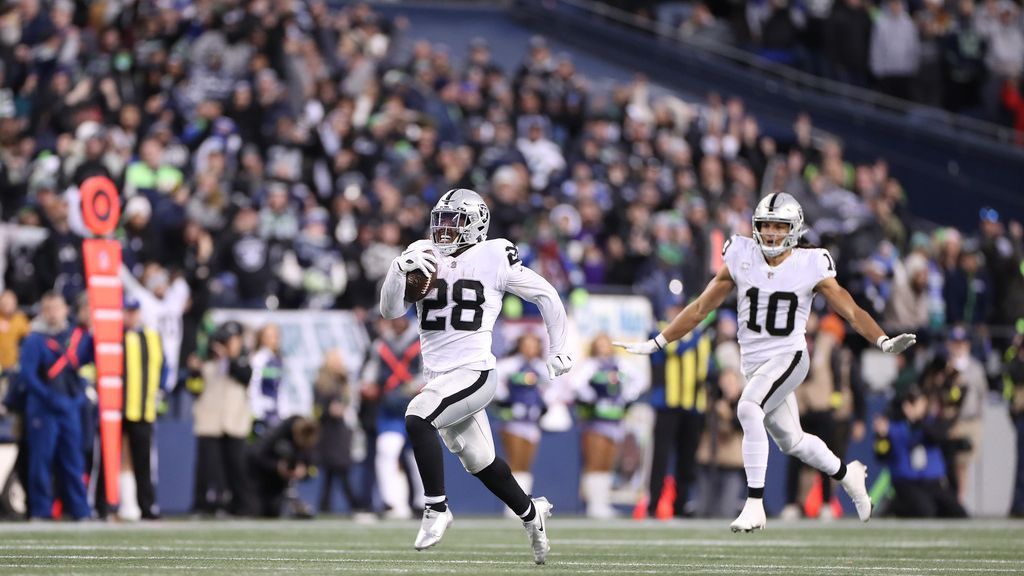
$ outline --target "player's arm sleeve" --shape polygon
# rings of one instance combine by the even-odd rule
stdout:
[[[405,302],[405,277],[398,269],[397,265],[393,261],[389,268],[381,287],[380,308],[381,315],[385,318],[390,319],[398,318],[405,314],[409,307],[409,303]]]
[[[521,264],[521,262],[515,262],[507,271],[505,290],[538,306],[544,319],[549,338],[549,354],[554,354],[567,352],[566,344],[568,331],[566,314],[562,301],[553,286],[537,273]]]

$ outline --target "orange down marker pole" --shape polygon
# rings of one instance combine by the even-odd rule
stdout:
[[[83,251],[89,301],[93,326],[100,419],[101,449],[104,469],[106,498],[112,507],[119,503],[119,480],[121,467],[123,346],[123,288],[120,276],[122,257],[120,244],[115,240],[103,238],[91,238],[83,241]],[[85,224],[93,234],[102,237],[111,235],[116,228],[120,215],[119,193],[111,180],[101,175],[86,179],[80,187],[82,211]]]

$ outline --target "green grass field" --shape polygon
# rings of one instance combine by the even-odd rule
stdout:
[[[874,521],[867,525],[846,521],[831,523],[769,521],[768,531],[752,534],[731,534],[727,521],[689,521],[669,523],[559,519],[556,515],[549,524],[553,548],[546,566],[534,566],[523,528],[513,520],[458,518],[440,546],[424,553],[411,549],[418,523],[389,521],[366,525],[345,520],[283,521],[279,522],[170,520],[152,524],[6,524],[0,525],[0,574],[115,574],[198,573],[231,575],[317,573],[375,574],[747,574],[812,575],[867,574],[1024,574],[1024,523],[1008,521],[925,522]]]

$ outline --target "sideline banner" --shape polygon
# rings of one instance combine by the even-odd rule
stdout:
[[[359,377],[369,343],[368,335],[361,321],[350,311],[276,311],[229,309],[211,310],[211,318],[218,325],[230,320],[240,322],[251,334],[246,336],[250,352],[256,352],[253,348],[255,332],[266,324],[275,323],[281,330],[281,349],[284,366],[283,392],[280,409],[282,418],[294,415],[311,415],[313,406],[313,386],[325,352],[331,349],[341,350],[354,390],[357,394],[361,384]]]

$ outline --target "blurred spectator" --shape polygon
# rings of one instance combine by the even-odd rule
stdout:
[[[197,439],[196,482],[194,497],[194,509],[198,512],[213,513],[225,510],[234,515],[246,514],[248,505],[245,501],[247,492],[245,473],[245,442],[252,428],[252,418],[247,400],[247,389],[253,375],[248,353],[244,348],[242,325],[231,320],[217,328],[211,339],[211,357],[201,364],[199,390],[192,389],[199,394],[193,405],[194,433]]]
[[[917,100],[935,106],[942,106],[944,99],[943,57],[942,46],[953,27],[953,18],[944,6],[944,0],[924,0],[924,6],[914,16],[920,39],[920,67],[916,82]]]
[[[155,226],[150,226],[152,211],[151,205],[145,196],[140,195],[130,198],[127,202],[124,209],[122,220],[121,238],[123,263],[136,277],[142,276],[144,264],[151,262],[156,262],[160,260],[160,240]]]
[[[824,47],[836,78],[841,81],[862,87],[867,86],[869,75],[868,67],[872,30],[872,20],[864,0],[839,0],[834,3],[826,25],[826,32],[824,38]]]
[[[884,324],[889,332],[906,331],[916,333],[929,324],[929,315],[927,285],[927,260],[919,254],[911,253],[903,264],[895,267],[891,296],[885,309]]]
[[[988,273],[983,264],[979,246],[974,241],[964,245],[956,268],[947,271],[943,284],[943,299],[945,303],[945,319],[948,323],[975,326],[984,324],[988,319],[991,306],[991,285]]]
[[[184,335],[184,326],[183,317],[189,306],[191,293],[187,280],[181,276],[172,278],[168,270],[155,262],[147,262],[143,268],[142,275],[138,280],[123,267],[120,274],[125,294],[140,302],[143,325],[157,330],[161,336],[165,362],[167,366],[170,382],[177,382],[179,361]]]
[[[1024,317],[1024,276],[1020,272],[1020,266],[1024,258],[1024,228],[1018,221],[1010,221],[1006,227],[997,212],[989,207],[981,210],[981,247],[989,273],[1000,280],[994,284],[991,323],[998,326],[1011,326],[1020,318]]]
[[[969,111],[977,107],[981,102],[981,89],[987,73],[985,58],[987,47],[983,36],[975,24],[975,0],[958,0],[952,30],[945,40],[944,50],[946,87],[945,86],[946,99],[945,106],[952,111]]]
[[[74,301],[85,288],[84,272],[82,254],[82,238],[71,229],[69,222],[68,204],[66,199],[54,196],[41,201],[49,230],[49,236],[37,249],[33,258],[33,267],[38,295],[51,289],[58,292],[68,301]],[[30,301],[35,302],[40,299],[34,294]]]
[[[700,517],[734,517],[742,507],[745,496],[746,481],[742,459],[742,430],[735,414],[744,381],[739,371],[733,368],[725,368],[719,374],[717,385],[711,387],[709,397],[708,424],[702,433],[696,458],[699,465],[698,486],[699,499],[697,512]]]
[[[25,414],[28,455],[28,496],[30,518],[51,519],[54,494],[50,480],[55,479],[66,510],[76,520],[89,519],[90,513],[83,477],[85,473],[81,413],[86,400],[85,386],[77,371],[82,366],[91,362],[93,351],[92,337],[86,330],[69,322],[68,305],[59,293],[49,292],[43,295],[40,314],[32,325],[32,331],[22,344],[20,376],[27,388]]]
[[[732,41],[732,34],[727,25],[717,19],[705,2],[699,2],[694,5],[689,18],[680,25],[678,32],[681,37],[700,43],[705,42],[713,44],[726,43]]]
[[[1013,497],[1009,514],[1014,517],[1024,517],[1024,330],[1019,329],[1012,346],[1008,348],[1005,356],[1006,364],[1003,375],[1004,395],[1009,404],[1010,414],[1015,426],[1017,449],[1016,471],[1015,475]]]
[[[321,513],[328,513],[332,510],[331,499],[335,481],[339,484],[350,508],[354,511],[363,511],[367,506],[353,488],[349,473],[352,462],[352,433],[348,421],[353,414],[353,392],[349,383],[348,370],[340,350],[328,350],[314,384],[314,413],[318,415],[320,434],[317,450],[317,462],[321,468],[322,482],[318,508]]]
[[[962,518],[967,515],[949,486],[946,478],[947,470],[940,444],[947,439],[948,423],[932,415],[928,397],[915,386],[894,401],[891,418],[880,416],[873,422],[876,438],[876,454],[888,464],[895,492],[892,511],[899,516],[931,518],[937,517]]]
[[[500,435],[507,462],[517,483],[528,494],[532,493],[533,481],[532,466],[541,437],[540,419],[547,409],[546,394],[550,387],[540,340],[535,334],[527,333],[520,336],[512,353],[498,362],[495,369],[498,379],[495,398],[498,414],[503,423]],[[506,516],[517,517],[511,510],[507,509]]]
[[[408,316],[379,321],[380,336],[370,347],[370,357],[362,371],[363,395],[377,401],[378,409],[376,420],[375,467],[377,481],[387,518],[411,518],[410,493],[416,500],[416,508],[422,508],[422,486],[405,430],[405,411],[410,401],[423,386],[418,326],[411,321],[416,318]]]
[[[635,400],[635,395],[629,387],[628,377],[619,364],[608,336],[600,333],[591,343],[589,357],[582,362],[575,373],[577,381],[577,406],[584,424],[582,436],[583,468],[581,488],[586,505],[586,516],[593,518],[611,518],[616,515],[611,502],[611,493],[614,479],[613,469],[624,434],[621,422],[628,404]]]
[[[902,0],[884,0],[882,8],[879,12],[872,32],[870,54],[870,68],[877,80],[879,89],[888,95],[907,100],[911,99],[914,95],[913,79],[919,71],[920,57],[920,42],[913,21],[906,12]]]
[[[959,404],[954,425],[948,434],[955,445],[964,448],[947,450],[947,465],[951,468],[950,473],[951,484],[955,489],[962,503],[966,489],[966,483],[969,466],[974,460],[982,441],[982,414],[988,387],[984,367],[971,353],[970,334],[961,326],[956,326],[951,330],[946,343],[948,358],[948,370],[953,378],[950,391],[951,400]]]
[[[656,412],[653,434],[653,453],[650,476],[647,515],[652,518],[656,517],[670,458],[676,463],[673,474],[676,496],[672,516],[681,517],[692,515],[694,510],[688,506],[697,478],[696,455],[705,421],[709,375],[712,367],[712,345],[715,333],[707,328],[695,331],[682,340],[669,344],[666,349],[651,356],[651,388],[648,400]],[[683,309],[679,305],[668,308],[665,318],[673,318]]]
[[[221,237],[215,246],[211,272],[215,277],[219,276],[222,285],[230,287],[225,289],[227,304],[250,308],[263,308],[267,306],[267,297],[277,291],[274,285],[274,264],[269,243],[258,234],[259,216],[252,206],[247,202],[237,208],[230,231]]]
[[[18,307],[17,295],[12,290],[4,290],[0,295],[0,371],[5,372],[11,371],[17,367],[19,348],[23,339],[30,333],[30,327],[28,318]]]
[[[257,332],[256,349],[251,358],[252,380],[248,383],[247,392],[250,410],[253,418],[253,434],[259,438],[281,422],[283,414],[287,412],[283,398],[284,361],[281,352],[281,336],[279,327],[275,324],[268,323]]]
[[[1021,94],[1020,81],[1018,77],[1011,77],[1004,82],[1001,93],[1001,105],[1010,113],[1015,131],[1016,143],[1020,146],[1024,146],[1024,98]]]
[[[566,168],[566,163],[561,151],[557,145],[545,136],[542,122],[535,121],[528,126],[526,135],[517,141],[517,148],[525,159],[530,171],[530,184],[532,189],[539,191],[546,189],[554,176]]]
[[[317,423],[302,416],[293,416],[284,420],[277,426],[269,430],[266,436],[245,448],[245,456],[247,476],[252,482],[254,511],[259,516],[269,518],[282,516],[288,490],[296,482],[307,478],[313,461],[312,454],[319,438],[320,430]],[[305,516],[309,514],[300,508],[298,516]]]
[[[986,2],[976,24],[981,35],[985,38],[987,45],[986,62],[990,75],[988,94],[989,108],[996,111],[996,104],[999,92],[1007,79],[1020,78],[1024,68],[1024,30],[1022,30],[1017,7],[1013,2],[1003,0]]]
[[[159,519],[152,462],[154,425],[163,393],[167,388],[167,372],[160,335],[155,328],[144,326],[140,302],[129,297],[124,300],[124,370],[123,429],[130,458],[131,470],[124,470],[122,474],[133,472],[135,493],[142,520]],[[106,517],[105,467],[100,458],[99,472],[96,484],[96,508],[101,519]]]
[[[345,291],[348,279],[345,264],[340,253],[327,233],[328,215],[325,209],[317,208],[312,210],[304,217],[302,229],[294,244],[294,251],[286,254],[281,274],[283,282],[303,294],[298,300],[298,307],[306,309],[328,309],[334,306],[335,301],[341,293]]]

